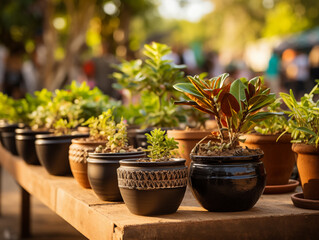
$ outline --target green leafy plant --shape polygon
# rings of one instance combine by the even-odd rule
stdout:
[[[7,95],[0,92],[0,120],[11,123],[13,122],[17,122],[18,120],[18,115],[15,107],[16,105],[16,101],[12,98]]]
[[[185,121],[185,116],[177,110],[177,106],[174,106],[172,99],[177,99],[177,93],[173,88],[173,84],[182,81],[184,78],[184,72],[181,70],[186,67],[183,65],[176,65],[170,60],[165,60],[165,56],[171,52],[171,50],[167,45],[154,42],[153,43],[144,45],[143,55],[147,58],[144,60],[134,60],[130,62],[124,62],[120,65],[116,66],[117,72],[112,75],[117,81],[116,88],[127,89],[132,93],[141,93],[141,100],[137,107],[141,110],[135,112],[136,117],[129,116],[131,121],[135,119],[135,124],[142,123],[142,128],[151,127],[170,127],[177,126],[179,122],[184,119]],[[125,120],[128,117],[124,114]]]
[[[197,76],[194,77],[188,76],[190,83],[179,83],[174,85],[175,89],[184,93],[191,101],[186,101],[176,102],[176,104],[189,105],[201,111],[215,116],[218,127],[218,136],[222,143],[220,146],[220,150],[227,149],[235,149],[238,145],[239,137],[244,133],[248,132],[259,122],[274,114],[269,112],[260,112],[260,110],[275,101],[275,94],[270,94],[270,89],[264,87],[262,78],[258,77],[248,80],[244,78],[238,79],[228,84],[224,84],[229,74],[224,74],[210,79],[201,79]]]
[[[178,148],[178,142],[175,141],[174,138],[169,138],[165,133],[165,131],[163,131],[159,128],[160,129],[155,129],[150,132],[150,134],[145,134],[147,138],[147,142],[149,143],[147,150],[149,152],[148,156],[150,159],[150,161],[166,161],[170,159],[173,153],[172,152]]]
[[[317,79],[317,85],[313,88],[309,94],[305,94],[299,102],[295,99],[292,89],[289,94],[285,93],[280,93],[280,95],[286,105],[290,109],[286,112],[290,118],[288,132],[290,133],[294,143],[314,144],[318,147],[319,139],[319,100],[314,101],[314,97],[319,94],[319,82]]]
[[[100,115],[96,117],[92,116],[94,117],[89,118],[86,122],[82,123],[83,126],[88,126],[90,130],[90,137],[97,141],[106,141],[108,140],[109,128],[109,122],[112,121],[112,111],[110,108],[108,111],[104,112]]]
[[[260,121],[254,128],[255,131],[261,134],[266,135],[271,135],[280,134],[284,132],[288,129],[288,121],[285,116],[281,115],[273,115],[264,120]],[[283,112],[283,109],[281,109],[281,103],[280,99],[277,99],[276,101],[271,104],[267,107],[267,111],[277,113]]]

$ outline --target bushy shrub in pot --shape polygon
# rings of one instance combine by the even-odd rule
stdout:
[[[98,146],[93,153],[89,153],[89,157],[87,159],[87,172],[90,185],[94,192],[101,200],[108,201],[122,201],[122,199],[118,186],[116,171],[119,166],[119,161],[123,159],[141,158],[145,156],[145,152],[138,150],[133,147],[128,145],[127,132],[127,126],[123,119],[118,123],[115,122],[113,118],[107,118],[105,124],[105,133],[108,137],[106,144],[103,146]]]
[[[319,139],[319,100],[313,99],[318,96],[319,90],[319,82],[317,85],[312,89],[310,93],[303,96],[300,101],[296,100],[291,89],[289,94],[285,93],[280,93],[280,95],[289,109],[286,113],[290,116],[288,132],[291,133],[292,141],[292,150],[297,153],[297,166],[303,190],[303,194],[293,195],[294,205],[303,207],[303,203],[307,205],[307,200],[311,201],[312,200],[318,202],[319,198],[319,151],[318,147]],[[310,208],[312,207],[310,203]]]

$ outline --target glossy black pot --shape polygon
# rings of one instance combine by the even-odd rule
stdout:
[[[12,124],[4,123],[4,122],[0,124],[0,140],[3,147],[14,155],[18,155],[16,146],[15,141],[15,129],[16,129],[20,126],[17,124]]]
[[[261,195],[264,189],[266,181],[266,175],[263,163],[260,159],[264,155],[244,156],[199,156],[191,155],[192,162],[190,166],[189,175],[190,184],[193,194],[202,206],[209,211],[223,212],[248,210],[253,207]]]
[[[88,137],[89,134],[63,135],[43,134],[37,134],[36,137],[35,145],[37,156],[42,166],[47,170],[49,174],[54,175],[62,176],[63,175],[71,175],[69,160],[68,158],[69,154],[69,147],[71,144],[71,140],[75,138]]]
[[[120,168],[117,169],[119,188],[123,199],[130,212],[134,214],[146,216],[168,214],[176,212],[181,203],[185,193],[187,185],[187,168],[185,165],[186,159],[173,159],[172,161],[162,162],[139,162],[135,160],[120,160]]]
[[[129,152],[127,153],[89,153],[89,156],[87,160],[88,164],[87,171],[89,181],[92,188],[95,193],[101,200],[108,201],[123,201],[118,187],[117,174],[117,168],[120,166],[119,161],[125,159],[139,159],[145,157],[145,152]]]
[[[40,163],[37,156],[35,146],[36,135],[39,134],[48,134],[51,132],[47,131],[36,131],[29,129],[16,129],[15,132],[15,138],[17,151],[20,157],[28,164],[35,165],[39,165]]]

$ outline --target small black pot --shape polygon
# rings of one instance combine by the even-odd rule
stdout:
[[[119,161],[123,159],[139,159],[145,157],[145,152],[128,152],[126,153],[89,153],[89,156],[87,160],[88,164],[87,170],[88,176],[89,181],[92,188],[95,193],[101,200],[108,201],[122,201],[122,199],[118,186],[117,174],[116,169],[120,166]]]
[[[18,155],[18,154],[15,142],[15,128],[16,130],[19,126],[18,124],[14,124],[2,123],[0,126],[0,140],[3,147],[14,155]]]
[[[15,132],[15,138],[17,151],[19,155],[27,164],[36,165],[40,165],[40,163],[36,154],[35,143],[36,137],[34,137],[38,134],[48,134],[51,132],[49,131],[36,131],[29,129],[16,129]]]
[[[224,212],[248,210],[253,207],[261,195],[264,189],[266,181],[266,175],[263,163],[259,160],[264,156],[261,153],[260,155],[246,156],[199,156],[191,155],[192,162],[191,163],[189,173],[190,184],[194,195],[201,205],[209,211]]]
[[[65,175],[71,175],[71,173],[68,156],[69,147],[71,144],[71,140],[75,138],[88,137],[89,134],[63,135],[43,134],[37,134],[36,137],[35,145],[37,156],[42,166],[47,170],[49,174],[54,175],[60,176]]]
[[[120,191],[124,201],[129,210],[134,214],[147,216],[168,214],[176,212],[181,203],[185,193],[187,185],[187,168],[185,165],[186,159],[173,159],[172,161],[162,162],[141,162],[134,160],[120,160],[120,167],[117,171]]]

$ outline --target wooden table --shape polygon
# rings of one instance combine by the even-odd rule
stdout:
[[[39,199],[47,206],[63,218],[85,236],[90,239],[233,239],[319,239],[319,211],[302,209],[294,207],[290,199],[291,194],[271,195],[263,195],[257,203],[251,210],[242,212],[222,213],[209,212],[199,206],[188,189],[182,204],[176,213],[162,216],[146,217],[131,214],[123,203],[104,202],[98,199],[92,190],[83,188],[71,177],[58,177],[49,175],[43,167],[26,165],[20,158],[13,156],[0,146],[0,163],[4,169],[8,171],[27,192]],[[26,210],[24,213],[28,219],[28,210],[25,205]],[[26,196],[26,204],[29,204]]]

